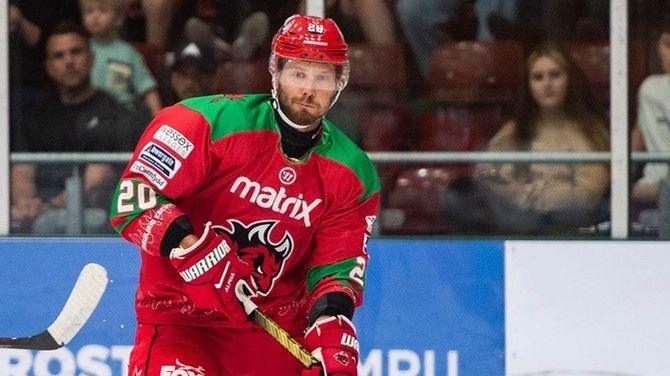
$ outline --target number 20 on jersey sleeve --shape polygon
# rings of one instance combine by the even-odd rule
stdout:
[[[119,190],[119,194],[117,202],[117,209],[118,213],[123,213],[132,212],[138,210],[146,210],[154,207],[157,203],[156,194],[152,187],[142,182],[134,180],[124,180],[120,183]]]

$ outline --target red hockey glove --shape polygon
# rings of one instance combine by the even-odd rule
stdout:
[[[354,326],[352,322],[344,316],[338,315],[319,320],[309,329],[305,335],[305,345],[312,353],[321,362],[321,366],[314,366],[307,370],[303,371],[302,376],[314,376],[318,375],[335,376],[356,376],[359,353],[359,346]]]
[[[196,306],[205,309],[216,309],[223,312],[233,321],[244,322],[247,318],[241,305],[235,295],[235,286],[239,280],[243,280],[251,290],[252,285],[250,275],[253,270],[252,266],[240,260],[236,253],[237,247],[233,241],[224,233],[216,231],[209,221],[204,227],[203,233],[196,243],[185,249],[180,247],[173,249],[170,254],[170,259],[179,274],[185,282],[184,287]]]

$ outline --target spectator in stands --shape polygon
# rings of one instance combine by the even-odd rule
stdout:
[[[585,163],[576,164],[536,163],[522,165],[510,163],[483,163],[475,167],[475,178],[493,212],[493,219],[498,229],[506,233],[522,233],[527,234],[576,232],[578,227],[595,223],[598,219],[598,210],[609,187],[609,174],[607,164]],[[566,52],[555,44],[548,43],[539,46],[529,56],[526,69],[526,91],[519,118],[505,124],[489,143],[488,151],[536,151],[574,152],[605,151],[609,149],[608,132],[591,99],[581,74]]]
[[[14,32],[18,32],[27,45],[32,46],[36,46],[40,39],[42,31],[40,27],[30,20],[24,17],[20,8],[14,4],[9,4],[8,29],[10,33]]]
[[[542,0],[542,15],[540,19],[542,23],[543,37],[550,39],[558,39],[566,41],[606,41],[609,35],[609,19],[610,1],[606,0]],[[534,2],[538,0],[525,0],[524,4],[520,4],[520,9],[528,3]]]
[[[46,55],[45,66],[48,75],[55,84],[58,95],[54,100],[28,109],[19,135],[18,150],[26,152],[100,152],[131,151],[142,129],[140,119],[109,95],[93,87],[89,81],[94,59],[87,34],[78,24],[64,23],[57,26],[46,40]],[[65,208],[68,198],[64,189],[64,181],[71,173],[71,167],[66,165],[13,164],[11,171],[11,214],[13,227],[42,234],[64,233],[69,220]],[[83,185],[86,202],[84,223],[86,232],[97,233],[108,230],[106,215],[111,188],[118,177],[112,166],[105,164],[90,164],[85,167],[83,175]]]
[[[408,0],[399,0],[396,4],[396,11],[404,36],[410,47],[418,64],[421,75],[427,77],[433,51],[441,44],[449,41],[466,40],[476,40],[487,41],[495,39],[489,26],[489,17],[494,15],[497,25],[506,22],[514,22],[516,18],[517,1],[491,0],[426,0],[422,1]]]
[[[299,2],[295,0],[276,2],[269,2],[264,0],[210,1],[205,0],[201,2],[208,5],[207,10],[196,11],[196,17],[189,18],[184,27],[184,36],[186,40],[194,42],[204,46],[212,46],[218,58],[223,60],[248,61],[258,59],[267,59],[266,52],[269,48],[270,32],[278,29],[287,17],[295,13]]]
[[[240,21],[233,19],[229,19],[222,23],[215,19],[211,23],[197,17],[193,17],[187,20],[184,29],[184,34],[187,40],[191,41],[215,50],[218,58],[224,60],[247,61],[255,57],[258,52],[260,47],[267,41],[269,35],[269,17],[262,11],[256,11],[246,16]],[[236,31],[232,34],[225,29],[233,29]],[[239,29],[234,25],[239,24]]]
[[[638,97],[637,125],[633,132],[632,143],[633,150],[646,150],[656,152],[670,152],[670,15],[663,23],[656,43],[663,73],[650,76],[644,81],[639,90]],[[659,195],[659,182],[669,175],[668,163],[647,163],[644,168],[643,177],[636,182],[632,190],[632,199],[640,203],[656,205]]]
[[[170,91],[169,95],[172,103],[178,102],[188,98],[212,94],[212,86],[214,83],[214,76],[216,72],[216,60],[213,51],[206,46],[200,45],[194,42],[186,42],[188,43],[177,50],[177,51],[166,54],[167,67],[169,72],[169,81]]]
[[[58,1],[48,0],[9,0],[9,26],[15,25],[23,27],[28,25],[19,25],[19,21],[29,21],[41,31],[37,37],[39,38],[35,42],[44,42],[45,36],[49,34],[54,27],[62,21],[66,20],[75,22],[80,16],[77,0],[62,0]]]
[[[8,8],[9,54],[9,77],[10,83],[9,87],[10,93],[9,97],[10,105],[10,138],[12,151],[16,146],[16,137],[18,133],[18,127],[22,118],[21,108],[28,106],[38,100],[43,94],[46,78],[40,63],[39,44],[43,31],[35,22],[25,16],[22,10],[11,1]]]
[[[168,40],[173,21],[182,3],[182,0],[141,0],[141,7],[144,14],[145,20],[146,43],[164,52],[168,46]]]
[[[343,33],[352,41],[380,44],[392,43],[396,42],[393,16],[391,11],[384,0],[327,0],[325,3],[326,8],[325,12],[326,16],[334,19],[342,28]]]
[[[140,111],[148,109],[152,115],[159,111],[161,107],[161,103],[156,81],[150,72],[142,56],[133,46],[119,38],[119,31],[123,25],[126,8],[126,0],[80,0],[81,11],[84,26],[91,35],[91,47],[95,57],[95,62],[92,72],[92,81],[94,86],[106,90],[112,94],[121,102],[130,108]]]

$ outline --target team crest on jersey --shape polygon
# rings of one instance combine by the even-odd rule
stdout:
[[[343,351],[341,351],[333,355],[333,358],[343,365],[347,366],[352,363],[355,362],[355,359],[347,353]]]
[[[222,94],[211,99],[209,103],[216,103],[220,101],[228,99],[229,100],[244,100],[245,95],[237,94]]]
[[[273,230],[278,222],[269,220],[259,221],[246,225],[236,220],[227,220],[232,228],[222,228],[238,247],[237,254],[240,259],[253,266],[254,271],[251,276],[255,286],[256,294],[264,296],[268,295],[272,289],[275,281],[281,274],[285,263],[293,251],[294,242],[290,234],[286,231],[279,242],[272,242]]]
[[[203,367],[199,366],[196,367],[184,364],[177,359],[176,358],[175,365],[167,365],[161,367],[160,376],[205,376],[205,370]]]

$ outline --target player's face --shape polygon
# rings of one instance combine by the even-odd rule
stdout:
[[[531,66],[529,78],[529,85],[531,93],[541,110],[551,110],[561,108],[564,103],[566,95],[568,83],[568,77],[566,69],[560,65],[553,59],[547,56],[540,56]]]
[[[658,54],[660,58],[662,67],[664,72],[670,74],[670,33],[663,33],[660,37],[658,43]]]
[[[279,73],[278,84],[278,96],[282,109],[291,120],[300,125],[308,125],[315,124],[329,109],[337,88],[337,76],[335,68],[332,64],[319,63],[299,60],[288,60]]]
[[[121,26],[120,24],[121,20],[114,8],[107,4],[92,2],[94,3],[86,3],[82,8],[82,17],[84,26],[92,36],[102,38],[111,37],[115,35],[117,28]]]
[[[93,56],[87,41],[85,38],[75,33],[67,33],[54,35],[48,39],[46,49],[47,57],[45,65],[47,73],[54,82],[59,86],[63,88],[71,88],[79,86],[88,82],[93,62]]]

